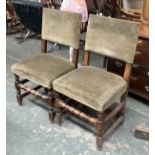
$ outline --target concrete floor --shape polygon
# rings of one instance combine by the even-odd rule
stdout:
[[[18,44],[14,37],[20,36],[20,34],[14,34],[6,36],[6,60],[7,61],[6,76],[7,84],[6,82],[7,93],[6,91],[7,99],[7,120],[6,124],[7,130],[6,141],[7,155],[148,155],[149,149],[149,142],[134,138],[134,129],[138,126],[149,126],[148,121],[148,104],[141,100],[138,100],[130,96],[127,101],[126,115],[126,119],[124,124],[117,129],[108,140],[104,142],[102,151],[96,151],[95,138],[94,133],[90,132],[87,128],[90,126],[86,125],[81,125],[84,123],[76,118],[68,116],[65,119],[61,127],[55,124],[51,124],[48,118],[48,110],[46,105],[43,101],[31,96],[24,99],[22,107],[19,107],[16,102],[14,84],[14,79],[12,74],[10,70],[10,66],[15,63],[36,54],[40,53],[40,40],[36,37],[28,40],[20,44]],[[103,58],[98,57],[100,56],[93,55],[91,59],[92,59],[92,64],[99,67],[102,67]],[[68,58],[68,53],[66,48],[66,52],[55,53],[54,50],[50,54],[56,54]],[[80,62],[82,59],[82,52],[80,55]],[[51,49],[52,44],[49,44],[49,49]]]

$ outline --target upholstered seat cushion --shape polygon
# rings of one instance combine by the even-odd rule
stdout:
[[[125,93],[127,89],[127,84],[125,80],[121,77],[112,73],[93,67],[87,66],[85,67],[81,67],[66,74],[54,80],[53,85],[54,90],[67,96],[91,108],[100,112],[102,112],[111,105],[113,100]]]
[[[22,78],[28,79],[29,80],[35,83],[43,86],[50,89],[51,87],[52,89],[52,84],[53,80],[62,75],[70,71],[75,68],[73,63],[70,62],[62,58],[55,56],[51,54],[39,54],[41,55],[37,55],[32,58],[26,60],[22,62],[14,64],[11,68],[12,72]]]

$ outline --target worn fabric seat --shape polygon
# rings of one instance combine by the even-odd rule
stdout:
[[[66,12],[53,9],[49,8],[44,8],[43,11],[42,23],[41,42],[41,54],[36,55],[30,58],[24,60],[11,66],[11,69],[14,75],[15,79],[15,83],[16,95],[17,101],[20,106],[22,105],[23,98],[31,94],[40,98],[48,102],[49,115],[52,122],[55,116],[51,112],[54,106],[53,101],[53,86],[52,84],[53,80],[66,73],[76,68],[78,63],[78,57],[80,42],[80,33],[81,19],[81,15],[76,13]],[[63,58],[58,56],[58,57],[48,53],[48,42],[55,42],[63,45],[68,46],[73,48],[72,63]],[[44,88],[46,91],[43,93],[38,89]],[[32,85],[27,84],[28,82],[37,84],[33,87]],[[61,52],[65,52],[62,49]]]
[[[122,77],[112,73],[93,67],[89,66],[85,67],[84,66],[77,69],[66,74],[55,80],[54,79],[53,86],[54,90],[55,90],[89,107],[97,111],[102,112],[111,105],[113,100],[117,97],[119,97],[124,93],[126,92],[127,87],[127,83]]]
[[[50,89],[52,88],[52,84],[53,80],[62,75],[70,71],[75,68],[75,65],[67,60],[63,58],[58,57],[51,54],[41,54],[33,57],[24,61],[14,64],[11,68],[12,72],[16,75],[21,76],[19,77],[27,79],[35,83],[43,86]]]
[[[57,120],[57,122],[61,124],[62,120],[62,116],[64,113],[64,109],[84,120],[88,122],[96,128],[96,140],[97,148],[101,150],[103,141],[120,125],[124,122],[125,116],[125,112],[126,99],[128,92],[128,84],[130,79],[132,64],[134,59],[139,29],[139,24],[135,22],[128,21],[100,16],[90,15],[89,18],[86,37],[85,45],[85,49],[83,57],[83,67],[79,68],[68,73],[60,77],[53,81],[53,89],[59,94],[55,98],[54,106]],[[125,66],[124,73],[122,77],[113,73],[111,73],[105,70],[94,67],[89,66],[90,56],[91,53],[94,53],[116,59],[125,62]],[[90,108],[86,110],[92,109],[97,112],[97,117],[95,117],[90,114],[88,115],[85,111],[75,107],[74,104],[68,104],[71,102],[65,100],[59,93],[64,95]],[[121,100],[119,104],[115,104],[116,98]]]

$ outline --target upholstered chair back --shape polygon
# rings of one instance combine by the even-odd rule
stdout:
[[[134,57],[136,50],[136,46],[138,37],[139,27],[141,25],[135,22],[124,20],[111,18],[109,17],[90,15],[88,25],[86,39],[85,50],[88,51],[93,52],[110,57],[127,62],[128,63],[132,63],[134,59]]]
[[[42,30],[42,39],[50,41],[59,43],[64,45],[73,47],[74,49],[78,49],[79,47],[80,30],[81,22],[81,15],[79,14],[67,12],[62,11],[49,8],[44,8],[43,11]]]

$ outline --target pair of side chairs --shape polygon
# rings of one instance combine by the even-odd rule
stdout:
[[[49,106],[49,117],[51,121],[57,120],[60,124],[64,109],[77,116],[93,125],[97,131],[96,136],[97,148],[101,149],[104,138],[108,135],[119,125],[123,123],[124,119],[124,113],[127,94],[128,82],[129,82],[132,64],[134,58],[139,28],[139,24],[134,22],[92,15],[89,16],[88,26],[85,45],[85,49],[83,59],[83,66],[77,68],[80,37],[81,15],[79,14],[66,12],[47,8],[43,8],[42,35],[42,53],[21,62],[12,65],[11,69],[15,77],[15,85],[17,93],[17,100],[20,106],[22,103],[22,98],[30,94],[37,96],[47,101]],[[126,65],[123,77],[114,74],[102,69],[99,69],[89,65],[90,52],[96,53],[102,56],[104,55],[110,57],[125,61]],[[54,55],[47,53],[47,41],[57,42],[64,45],[69,46],[74,48],[74,52],[72,62]],[[67,103],[67,100],[63,100],[61,96],[64,96],[74,102],[78,105],[83,105],[88,108],[93,109],[96,113],[96,117],[93,117],[85,113],[74,106]],[[118,96],[120,99],[120,103],[113,109],[113,102]],[[26,83],[31,81],[37,85],[35,88],[31,88],[26,85]],[[38,91],[42,87],[49,91],[44,95]],[[106,129],[106,123],[110,122],[112,122],[110,127]],[[23,94],[21,89],[25,91]]]

